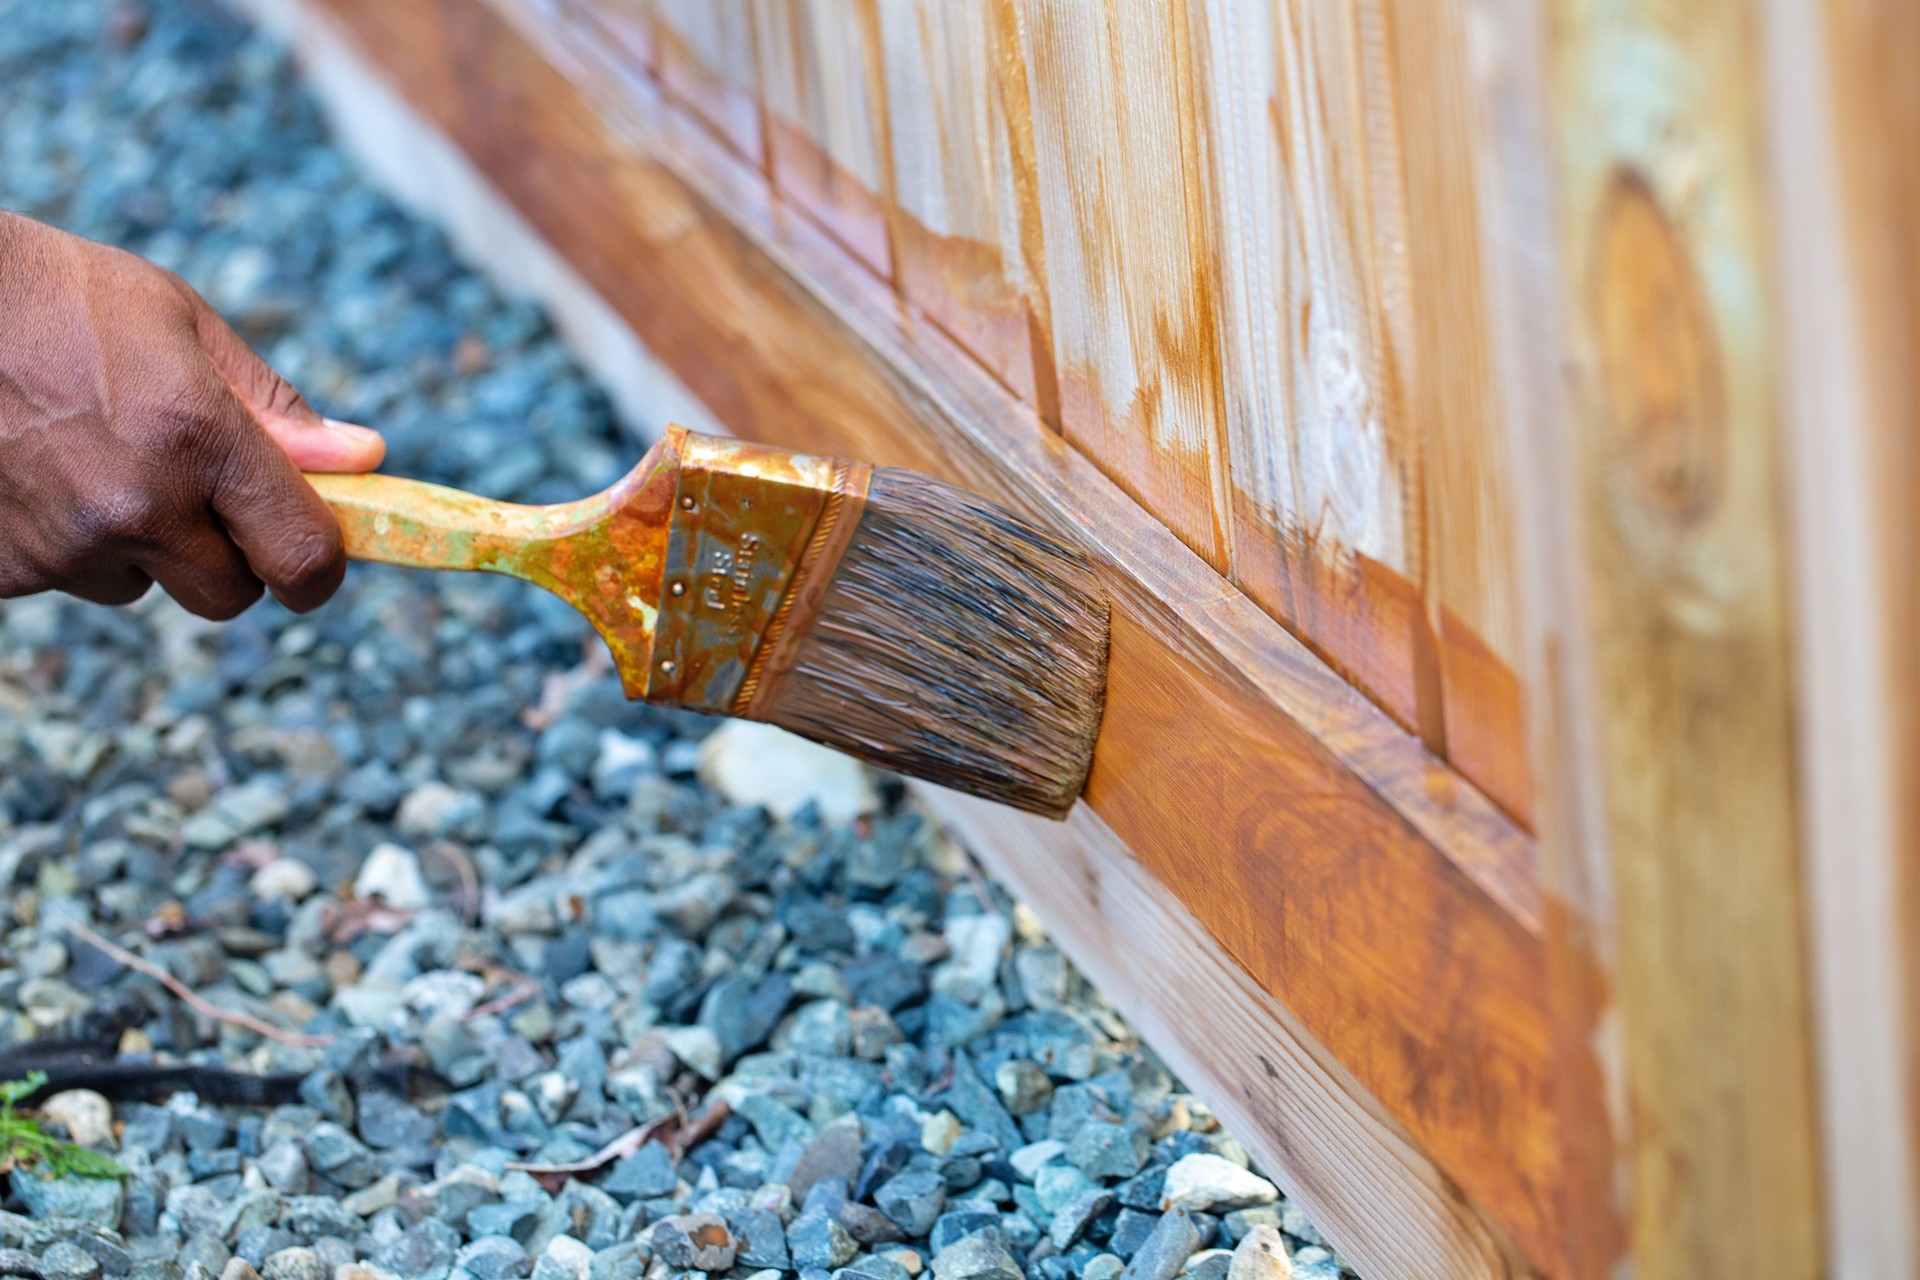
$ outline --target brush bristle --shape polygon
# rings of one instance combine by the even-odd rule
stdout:
[[[1039,528],[980,498],[918,473],[879,468],[874,475],[865,510],[817,616],[765,718],[890,770],[1040,813],[1062,817],[1084,786],[1104,705],[1109,634],[1109,605],[1086,559]]]

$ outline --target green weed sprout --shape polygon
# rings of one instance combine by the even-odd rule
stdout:
[[[47,1077],[44,1072],[34,1071],[26,1079],[0,1083],[0,1160],[13,1167],[40,1166],[55,1178],[115,1179],[129,1175],[129,1171],[106,1155],[46,1135],[37,1119],[15,1114],[15,1106],[45,1085]]]

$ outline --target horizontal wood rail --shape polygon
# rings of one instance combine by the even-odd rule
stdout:
[[[1248,1119],[1258,1156],[1317,1213],[1331,1239],[1374,1278],[1561,1273],[1558,1168],[1543,917],[1531,836],[1227,581],[815,222],[813,215],[774,196],[764,175],[659,89],[523,13],[513,22],[477,0],[249,0],[300,28],[309,57],[323,46],[365,64],[441,134],[727,429],[747,438],[921,469],[966,485],[1079,535],[1098,557],[1115,603],[1109,712],[1082,815],[1048,832],[975,810],[969,825],[1002,842],[994,865],[1037,903],[1096,976],[1117,962],[1101,876],[1120,884],[1166,937],[1206,937],[1187,948],[1163,981],[1189,985],[1177,995],[1131,993],[1145,1025],[1185,1034],[1172,1010],[1275,1046],[1212,1081],[1243,1092],[1229,1110]],[[1125,987],[1154,981],[1139,965],[1114,969]],[[1154,883],[1180,900],[1151,910]],[[1341,1169],[1379,1189],[1338,1185]]]

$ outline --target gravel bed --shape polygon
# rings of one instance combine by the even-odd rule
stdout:
[[[304,619],[265,604],[225,627],[198,622],[157,596],[123,612],[36,597],[0,611],[0,1049],[51,1035],[117,1046],[125,1061],[220,1064],[284,1078],[278,1105],[218,1105],[185,1091],[147,1102],[71,1092],[46,1103],[50,1123],[132,1171],[118,1182],[11,1173],[0,1219],[0,1276],[315,1280],[677,1277],[689,1272],[811,1280],[1258,1280],[1343,1274],[1315,1231],[1048,942],[1035,917],[982,879],[894,783],[772,732],[627,703],[580,619],[544,593],[502,580],[356,567],[335,603]],[[613,478],[635,452],[536,308],[507,299],[352,171],[280,53],[220,11],[191,1],[0,0],[0,203],[144,253],[196,283],[326,413],[379,425],[391,441],[390,469],[525,502],[572,498]],[[512,1167],[587,1164],[628,1134],[613,1156],[575,1175]]]

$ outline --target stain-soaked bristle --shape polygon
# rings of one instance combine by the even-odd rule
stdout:
[[[1104,704],[1110,618],[1107,600],[1085,558],[1049,534],[985,500],[915,472],[876,470],[861,520],[796,660],[775,694],[765,719],[891,770],[1051,816],[1063,816],[1084,787]]]

